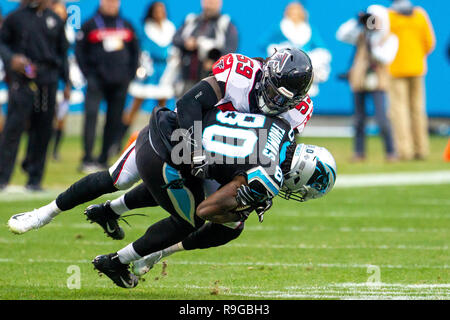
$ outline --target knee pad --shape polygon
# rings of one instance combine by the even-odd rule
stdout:
[[[114,165],[109,168],[109,173],[113,181],[114,186],[119,190],[124,190],[128,189],[133,186],[136,182],[140,180],[140,176],[136,164],[136,160],[135,143],[133,143],[121,156]]]

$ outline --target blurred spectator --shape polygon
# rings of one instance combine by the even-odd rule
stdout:
[[[3,108],[7,101],[7,86],[5,80],[6,72],[4,64],[2,60],[0,58],[0,135],[3,130],[4,122],[4,113]]]
[[[172,45],[172,39],[176,31],[174,24],[168,20],[165,4],[159,1],[155,1],[149,6],[140,35],[141,52],[140,65],[137,72],[137,79],[131,83],[129,90],[130,95],[134,98],[128,111],[124,113],[122,121],[124,125],[124,129],[121,136],[123,136],[128,128],[133,122],[144,101],[148,99],[156,99],[158,106],[165,106],[168,99],[174,98],[174,84],[177,71],[176,67],[178,62],[177,55],[174,54],[174,48]]]
[[[27,186],[28,190],[40,190],[45,166],[47,146],[51,136],[56,100],[56,95],[58,80],[62,76],[68,88],[70,88],[70,82],[68,78],[67,55],[67,43],[62,20],[47,7],[47,0],[30,0],[25,2],[5,19],[0,32],[0,53],[7,68],[8,88],[8,112],[3,133],[0,142],[0,188],[4,188],[9,182],[13,169],[21,136],[27,124],[29,136],[27,151],[22,167],[29,176]]]
[[[426,58],[432,51],[435,45],[435,39],[432,25],[425,10],[419,7],[414,7],[409,0],[395,0],[389,11],[391,30],[399,39],[399,47],[397,55],[390,67],[392,79],[390,86],[390,93],[391,101],[390,116],[393,129],[395,145],[400,159],[405,160],[426,158],[429,152],[428,130],[427,117],[425,105],[425,94],[424,77],[427,71]]]
[[[181,77],[183,82],[182,89],[177,93],[178,97],[188,90],[201,79],[208,75],[211,71],[212,64],[223,55],[236,51],[238,44],[238,35],[237,30],[231,21],[229,16],[225,14],[221,14],[222,0],[202,0],[202,13],[197,15],[192,13],[187,16],[183,25],[176,33],[173,39],[173,44],[181,50]]]
[[[314,73],[314,82],[309,92],[309,96],[316,96],[319,92],[318,83],[326,82],[329,78],[330,70],[331,54],[325,47],[324,43],[318,31],[314,26],[310,24],[308,17],[308,13],[300,2],[294,1],[287,5],[285,10],[284,17],[272,32],[270,32],[264,42],[264,47],[269,57],[277,50],[290,47],[295,47],[307,52],[312,62]]]
[[[3,109],[3,105],[7,102],[7,89],[5,81],[6,72],[5,71],[5,67],[3,62],[0,56],[0,136],[3,129],[4,121]],[[3,15],[0,8],[0,30],[4,19],[3,20]]]
[[[77,35],[76,48],[76,57],[79,65],[87,81],[87,88],[84,108],[85,113],[83,139],[84,147],[84,155],[80,169],[84,173],[92,172],[100,169],[107,168],[109,156],[120,131],[122,115],[130,81],[135,77],[139,58],[139,47],[136,35],[131,24],[119,15],[120,0],[100,0],[100,5],[98,10],[92,18],[85,22]],[[107,103],[106,118],[103,133],[103,143],[100,155],[96,162],[92,156],[96,134],[96,128],[99,106],[104,97]]]
[[[387,161],[393,161],[395,157],[390,126],[386,114],[387,91],[389,83],[388,65],[394,60],[398,47],[398,40],[396,36],[390,33],[388,12],[386,8],[376,5],[371,5],[366,12],[360,13],[357,19],[353,18],[341,25],[337,32],[338,40],[355,45],[356,51],[348,77],[349,82],[354,95],[355,113],[355,140],[353,161],[361,161],[365,159],[365,140],[366,110],[366,98],[371,94],[375,108],[375,117],[383,138]]]
[[[73,88],[65,88],[63,83],[60,82],[58,91],[62,91],[62,98],[57,96],[56,120],[54,126],[54,131],[53,138],[54,138],[52,154],[55,160],[59,160],[59,148],[63,134],[66,116],[69,110],[70,99],[71,93]],[[69,77],[70,79],[71,59],[73,64],[75,37],[75,30],[67,21],[68,16],[65,4],[60,0],[52,0],[49,4],[51,10],[55,12],[65,23],[65,32],[69,45],[68,53],[69,73]]]

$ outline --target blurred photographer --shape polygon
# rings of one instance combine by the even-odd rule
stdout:
[[[52,11],[48,7],[48,0],[22,0],[22,5],[8,15],[5,20],[0,31],[0,54],[5,66],[8,82],[8,110],[4,129],[0,142],[0,190],[6,187],[10,180],[16,160],[20,140],[23,133],[27,129],[29,139],[25,159],[22,163],[22,167],[28,175],[27,189],[31,191],[38,191],[42,189],[41,184],[45,168],[47,150],[52,131],[52,125],[54,116],[58,83],[60,78],[64,81],[67,94],[71,88],[68,72],[67,52],[68,46],[64,28],[64,22]]]
[[[387,95],[389,80],[388,66],[395,58],[398,48],[398,40],[396,36],[390,33],[389,18],[387,9],[377,5],[371,5],[366,11],[359,14],[357,18],[353,18],[341,25],[336,34],[337,40],[357,46],[348,78],[354,96],[355,112],[355,140],[353,161],[365,161],[365,127],[367,114],[366,109],[366,97],[372,96],[375,108],[375,117],[383,139],[387,161],[395,161],[395,156],[390,125],[386,115]]]
[[[436,40],[432,24],[427,13],[423,8],[413,5],[410,0],[394,0],[389,10],[389,19],[392,33],[398,37],[399,43],[398,53],[389,68],[391,79],[389,89],[392,105],[389,111],[397,153],[400,160],[423,160],[427,158],[430,152],[428,130],[428,117],[426,111],[426,95],[425,77],[427,73],[427,58],[435,48]]]
[[[187,15],[183,24],[176,32],[173,38],[173,43],[180,51],[180,56],[181,64],[180,68],[182,84],[182,88],[177,88],[177,95],[180,96],[186,92],[200,80],[208,75],[211,71],[212,65],[223,55],[236,51],[238,44],[238,32],[230,17],[226,14],[221,13],[223,0],[201,0],[202,13],[197,14],[191,13]]]

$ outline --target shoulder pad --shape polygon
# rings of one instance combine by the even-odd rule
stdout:
[[[214,76],[216,77],[217,81],[219,81],[226,82],[228,77],[229,71],[230,70],[233,64],[233,56],[232,54],[228,54],[224,56],[223,56],[213,65],[212,70]],[[228,69],[228,72],[224,72],[227,71]]]

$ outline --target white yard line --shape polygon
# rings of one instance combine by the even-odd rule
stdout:
[[[207,291],[218,290],[218,295],[231,296],[238,296],[254,298],[305,299],[421,299],[450,299],[450,284],[446,283],[440,284],[413,284],[391,283],[336,283],[323,286],[290,286],[283,289],[285,290],[262,290],[257,286],[236,286],[230,287],[210,285],[212,286],[186,285],[162,285],[156,282],[151,282],[151,288],[170,289],[201,290]],[[259,265],[282,266],[317,266],[354,268],[367,267],[367,265],[329,264],[297,264],[275,263],[266,263]],[[89,260],[34,259],[24,259],[21,263],[48,263],[81,264],[90,263]],[[233,265],[256,265],[259,263],[218,263],[199,261],[170,261],[171,264]],[[450,266],[394,266],[386,265],[379,268],[418,268],[427,267],[448,269]],[[0,258],[0,263],[18,263],[20,260]]]
[[[344,174],[338,175],[335,188],[349,188],[364,187],[387,186],[418,185],[450,184],[450,171],[446,170],[442,171],[417,172],[387,173],[359,174]],[[36,200],[53,199],[61,192],[65,189],[49,189],[44,192],[28,192],[21,186],[16,186],[12,185],[0,193],[0,202],[12,202],[24,200],[24,196],[28,200]],[[437,205],[450,205],[448,200],[441,204],[438,202],[434,203]],[[119,191],[117,195],[121,194]]]
[[[372,246],[374,245],[351,245],[331,246],[326,244],[318,245],[306,244],[302,243],[296,244],[259,244],[235,243],[231,243],[222,248],[241,248],[264,249],[270,248],[271,249],[288,249],[295,250],[299,249],[318,250],[358,249],[371,250],[375,249],[382,250],[411,250],[434,251],[442,251],[449,250],[449,246],[432,246],[416,245],[414,246],[401,244],[395,245],[383,245],[383,244]],[[112,246],[115,244],[107,239],[104,241],[94,241],[78,239],[74,239],[72,240],[60,241],[59,244],[64,245],[70,245],[75,244],[79,245],[100,246]],[[15,237],[10,239],[6,238],[0,238],[0,244],[24,244],[22,245],[46,243],[43,241],[28,241]]]
[[[219,286],[214,288],[219,291],[219,295],[254,297],[259,298],[288,298],[331,299],[448,299],[450,296],[450,290],[440,290],[450,288],[450,284],[433,284],[425,285],[403,284],[384,284],[384,287],[391,288],[390,291],[373,287],[364,283],[357,283],[352,286],[346,282],[342,284],[332,284],[325,286],[300,286],[284,288],[287,290],[261,290],[257,287],[234,286],[229,288],[224,286]],[[152,283],[152,287],[164,289],[206,290],[211,292],[214,286],[184,285],[177,285],[171,286]],[[398,290],[392,290],[393,287]]]
[[[301,231],[316,232],[325,232],[330,231],[347,233],[350,232],[373,233],[446,233],[450,233],[450,229],[446,228],[404,228],[382,227],[369,226],[356,228],[344,226],[342,227],[336,227],[320,225],[315,225],[311,227],[307,226],[275,226],[268,224],[261,224],[257,225],[245,226],[245,231],[257,232],[280,231],[290,231],[297,232]],[[85,229],[100,229],[99,225],[87,223],[66,223],[52,222],[44,227],[46,228],[62,228]],[[148,226],[133,225],[133,229],[143,228],[147,230]]]
[[[26,191],[23,187],[15,186],[10,186],[5,190],[0,193],[0,202],[11,202],[37,200],[51,199],[55,199],[64,189],[50,189],[46,191],[42,192],[30,192]]]
[[[412,284],[392,283],[339,283],[335,284],[329,285],[331,287],[357,288],[361,287],[371,289],[377,289],[385,287],[393,287],[403,289],[433,289],[435,288],[450,289],[450,284]],[[293,289],[298,288],[296,287],[292,287]],[[450,290],[449,293],[450,295]]]
[[[391,250],[428,250],[435,251],[447,250],[450,248],[447,246],[428,246],[418,245],[414,246],[408,245],[378,245],[374,246],[366,245],[350,245],[334,246],[330,246],[326,244],[320,245],[302,244],[304,243],[296,244],[267,244],[255,245],[244,243],[231,243],[226,246],[229,247],[255,248],[286,249],[327,249],[331,250],[342,249],[368,249]]]
[[[352,233],[356,232],[363,233],[450,233],[450,228],[404,228],[382,227],[369,226],[363,227],[349,227],[345,226],[339,227],[335,227],[328,225],[298,226],[276,226],[263,223],[265,224],[252,225],[244,227],[246,232],[271,232],[275,231],[310,232],[326,232],[333,231],[331,232]],[[82,229],[92,229],[101,230],[100,226],[86,222],[87,223],[67,223],[52,222],[43,228],[59,228]],[[147,229],[149,225],[133,225],[132,229]],[[35,230],[31,232],[39,232],[39,230]],[[126,228],[124,232],[128,232]]]
[[[295,263],[273,262],[218,262],[196,261],[179,261],[175,260],[170,262],[174,264],[195,265],[209,265],[232,266],[256,266],[279,267],[292,267],[296,268],[301,267],[308,267],[331,268],[361,268],[366,269],[372,264],[356,264],[334,263]],[[435,269],[450,269],[450,265],[376,265],[380,268],[393,269],[420,269],[424,268]]]
[[[390,186],[415,185],[450,184],[450,171],[435,171],[433,172],[418,172],[388,173],[366,174],[344,175],[337,175],[336,188],[372,187],[375,186]]]
[[[446,219],[450,219],[450,205],[449,208],[449,212],[444,213],[440,214],[431,214],[424,212],[423,214],[422,212],[415,214],[405,210],[411,210],[406,208],[399,210],[390,216],[386,216],[386,212],[381,211],[377,212],[366,212],[363,207],[359,213],[350,214],[346,211],[331,210],[326,212],[307,211],[282,210],[277,210],[275,215],[290,217],[294,217],[302,219],[307,218],[354,218],[358,219],[362,218],[375,219],[421,219],[425,220],[436,219],[441,220]]]
[[[223,266],[242,266],[253,267],[257,266],[274,267],[292,267],[296,268],[301,267],[334,268],[352,268],[361,269],[359,268],[367,269],[372,264],[357,264],[335,263],[296,263],[274,262],[220,262],[179,260],[171,260],[170,263],[177,265],[200,265]],[[4,262],[21,263],[63,263],[74,264],[78,263],[82,264],[91,262],[91,260],[78,260],[56,259],[20,259],[0,258],[0,263]],[[381,265],[376,265],[381,269],[385,268],[388,269],[450,269],[450,265],[423,265],[419,264],[415,265]]]
[[[368,233],[450,233],[450,229],[446,228],[404,228],[382,227],[367,226],[365,227],[345,227],[347,226],[340,227],[336,227],[320,225],[306,226],[275,226],[267,224],[267,225],[262,224],[260,225],[245,226],[245,231],[258,232],[278,231],[311,232],[324,232],[331,231],[336,232],[351,233],[355,232]]]

